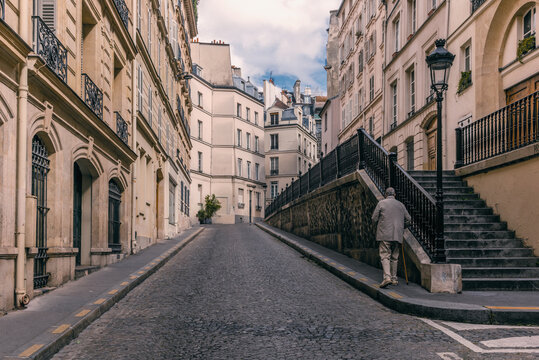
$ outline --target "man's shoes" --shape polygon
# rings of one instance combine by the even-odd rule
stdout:
[[[382,288],[384,288],[393,283],[391,282],[393,281],[386,279],[385,279],[380,283],[379,287]]]
[[[391,280],[391,285],[396,286],[398,285],[398,280]]]

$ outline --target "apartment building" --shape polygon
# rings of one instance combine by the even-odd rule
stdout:
[[[194,75],[191,81],[191,92],[193,100],[193,111],[191,115],[191,140],[193,144],[191,170],[192,182],[191,219],[196,222],[196,213],[203,205],[205,196],[215,194],[222,206],[211,222],[216,223],[238,223],[258,220],[264,217],[263,201],[266,188],[265,181],[264,132],[264,109],[263,96],[249,80],[242,77],[240,68],[231,65],[230,45],[222,43],[207,43],[195,42],[191,44],[194,67]]]
[[[275,99],[272,105],[267,109],[264,123],[265,133],[266,179],[268,190],[266,197],[267,204],[288,186],[292,181],[305,172],[318,161],[318,146],[316,134],[316,125],[314,116],[315,100],[307,88],[306,93],[301,93],[301,82],[297,79],[293,92],[284,91],[283,98],[288,104],[279,99]]]
[[[120,260],[140,248],[145,242],[137,236],[140,226],[138,215],[150,217],[143,207],[155,192],[150,180],[157,176],[149,170],[141,175],[140,157],[150,164],[159,157],[138,140],[157,132],[157,127],[141,126],[141,114],[148,114],[139,105],[138,90],[144,91],[144,99],[155,98],[155,114],[161,104],[164,108],[171,105],[157,103],[159,96],[153,90],[163,93],[167,86],[164,72],[159,82],[148,83],[149,75],[144,78],[144,90],[138,87],[139,65],[155,74],[157,66],[148,67],[156,47],[160,25],[166,24],[170,35],[165,42],[179,44],[187,60],[186,41],[175,43],[170,21],[178,18],[179,3],[190,20],[190,37],[196,32],[192,3],[155,2],[118,0],[71,2],[37,0],[14,2],[1,1],[0,46],[3,54],[0,64],[0,203],[0,310],[7,310],[24,305],[34,296],[45,289],[58,286],[80,275]],[[186,158],[191,144],[178,123],[180,117],[173,113],[170,117],[169,143],[176,142]],[[173,80],[168,85],[168,98],[177,93],[185,104],[187,92],[179,93]],[[171,56],[168,60],[170,80],[179,72]],[[144,17],[145,29],[151,29],[153,46],[145,46],[148,36],[142,26]],[[163,165],[167,161],[165,144],[159,146]],[[144,179],[144,187],[138,187],[137,179]],[[168,11],[166,21],[163,14],[165,7]]]

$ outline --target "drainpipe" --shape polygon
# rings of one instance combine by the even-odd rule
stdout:
[[[132,163],[131,190],[131,212],[132,210],[131,219],[131,232],[130,253],[134,254],[134,249],[136,246],[136,213],[137,209],[136,204],[136,172],[137,168],[136,165],[138,160],[138,153],[136,145],[137,143],[137,103],[136,105],[137,97],[137,77],[138,75],[136,65],[136,55],[132,62],[132,90],[133,94],[132,99],[132,149],[137,155],[137,159]],[[138,13],[137,5],[137,1],[133,0],[132,3],[133,14],[135,14],[135,21],[133,22],[132,35],[133,39],[136,39],[136,17]]]
[[[26,181],[27,139],[27,108],[28,86],[28,66],[26,62],[19,64],[19,83],[17,101],[17,143],[16,166],[16,203],[15,226],[15,237],[17,249],[15,286],[15,307],[23,307],[29,303],[29,297],[26,292],[25,279],[26,256],[25,247],[26,193],[27,186]],[[28,43],[32,43],[28,37],[29,1],[20,1],[19,29],[19,33],[22,39]]]

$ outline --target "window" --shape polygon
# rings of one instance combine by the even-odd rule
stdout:
[[[237,160],[237,174],[238,176],[242,176],[242,160],[243,159],[239,158]]]
[[[271,157],[270,160],[270,175],[278,175],[279,173],[279,158],[277,157]]]
[[[242,114],[241,104],[237,103],[237,116],[241,118]]]
[[[200,92],[198,92],[198,106],[202,108],[203,108],[203,94]]]
[[[180,185],[181,195],[181,199],[180,204],[181,208],[180,211],[183,212],[184,212],[184,184],[182,180],[181,182],[181,187]]]
[[[436,6],[437,0],[432,0],[430,1],[431,5],[431,10],[435,10],[436,8]]]
[[[534,7],[531,9],[524,15],[523,20],[523,38],[527,38],[534,35],[535,34],[536,16],[536,8]]]
[[[278,134],[271,134],[270,137],[270,149],[278,149]]]
[[[149,92],[148,97],[148,121],[151,127],[152,121],[152,102],[153,104],[152,97],[152,90],[150,85],[148,91]]]
[[[259,180],[259,164],[257,163],[255,163],[255,180]]]
[[[406,142],[407,162],[407,170],[410,171],[414,170],[414,142],[412,137],[410,140]]]
[[[358,74],[362,72],[364,67],[364,57],[363,50],[361,50],[359,54],[358,61]]]
[[[250,150],[250,149],[251,134],[250,133],[246,133],[246,149],[249,150]]]
[[[324,149],[324,153],[327,154],[327,144],[326,142]]]
[[[255,125],[258,125],[258,112],[255,111],[254,114],[254,121]]]
[[[260,201],[260,192],[255,192],[256,206],[257,209],[260,209],[261,208]]]
[[[237,146],[240,147],[242,146],[242,130],[238,129],[237,130]]]
[[[255,145],[254,150],[255,152],[259,152],[259,137],[257,136],[255,136]]]
[[[395,52],[398,52],[400,49],[400,19],[396,19],[394,23],[395,44]]]
[[[298,173],[301,172],[301,157],[298,157],[298,165],[297,169]]]
[[[369,80],[369,97],[370,101],[373,101],[374,97],[374,76],[371,76]]]
[[[409,84],[410,102],[410,112],[412,115],[415,111],[415,72],[414,68],[411,68],[408,73]]]
[[[247,161],[247,178],[250,179],[251,179],[251,162],[249,161]]]
[[[464,71],[466,72],[471,71],[471,52],[470,45],[467,45],[464,49]]]
[[[152,52],[151,49],[152,49],[151,44],[151,23],[152,25],[151,16],[151,8],[149,8],[148,11],[148,30],[147,28],[148,34],[148,51],[151,57]]]
[[[416,31],[417,16],[416,15],[416,0],[412,0],[410,1],[411,21],[411,34],[414,34]]]
[[[139,64],[138,71],[138,86],[137,91],[138,99],[138,111],[142,113],[143,103],[143,75],[142,68]]]
[[[238,190],[238,203],[240,204],[244,204],[244,189],[240,188]]]
[[[249,121],[250,121],[250,108],[247,107],[246,110],[246,120]]]
[[[176,185],[171,181],[170,180],[169,191],[169,224],[175,225],[175,189]]]
[[[271,182],[270,187],[270,195],[272,199],[276,198],[278,195],[278,182]]]
[[[141,4],[141,0],[137,0],[137,29],[139,29],[142,34],[141,23],[141,17],[142,19],[141,12],[142,7]]]
[[[324,131],[327,131],[327,112],[324,116]]]
[[[279,114],[277,113],[271,113],[270,116],[270,124],[273,125],[277,125],[279,121]]]
[[[372,137],[374,133],[374,123],[372,115],[369,119],[369,133]]]
[[[298,134],[298,149],[301,153],[301,135]]]
[[[202,130],[203,132],[202,121],[200,120],[198,120],[198,139],[201,140],[202,138]]]
[[[198,152],[198,170],[199,172],[203,172],[203,156],[202,152]]]
[[[397,81],[396,81],[391,85],[392,103],[392,120],[391,129],[395,128],[397,124],[397,115],[398,117],[397,110]]]

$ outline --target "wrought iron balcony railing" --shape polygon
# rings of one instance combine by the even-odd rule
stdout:
[[[190,127],[188,122],[185,116],[185,113],[183,107],[182,107],[180,98],[177,94],[177,108],[181,121],[185,128],[187,132],[188,136],[190,136]]]
[[[279,174],[279,170],[277,169],[271,169],[270,171],[270,175],[277,175]]]
[[[121,138],[124,143],[128,144],[128,129],[126,121],[123,119],[119,112],[115,112],[116,116],[116,134]]]
[[[456,162],[455,167],[461,167],[502,154],[539,141],[539,91],[537,91],[498,110],[468,125],[456,129]]]
[[[67,82],[67,50],[57,38],[54,33],[43,21],[39,16],[33,16],[34,34],[33,33],[34,41],[34,52],[41,57],[46,64],[62,81]],[[2,6],[4,2],[2,1]]]
[[[486,0],[471,0],[472,9],[472,13],[476,11]]]
[[[87,74],[82,74],[84,90],[83,97],[84,101],[99,118],[103,121],[103,94],[101,90],[97,86],[90,78]]]
[[[126,29],[128,29],[129,17],[129,11],[127,6],[124,0],[114,0],[114,4]]]
[[[5,18],[5,0],[0,0],[0,7],[1,15],[0,17],[3,21]]]

